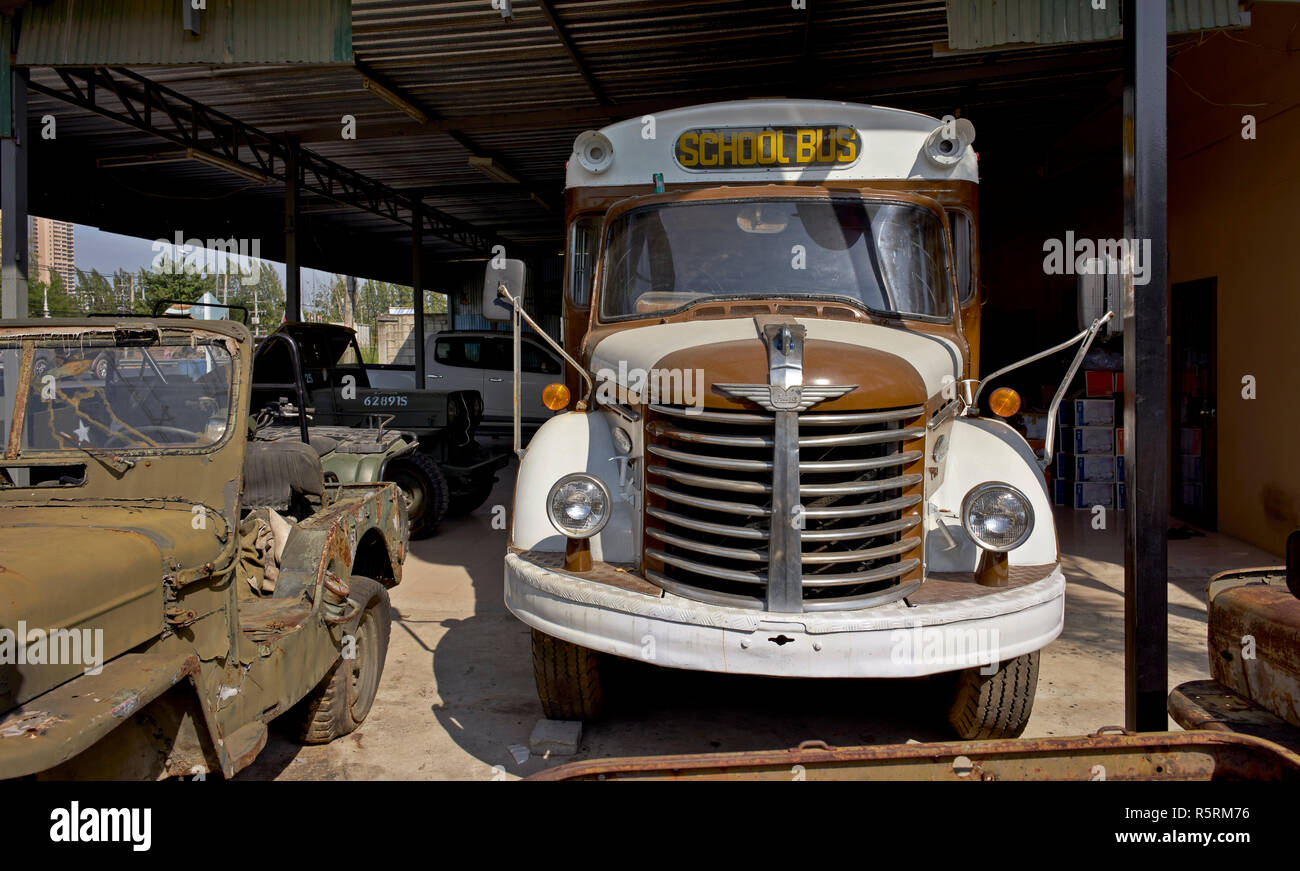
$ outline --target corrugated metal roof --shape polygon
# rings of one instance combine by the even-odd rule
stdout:
[[[935,54],[949,34],[944,0],[900,0],[867,4],[854,0],[814,0],[802,11],[783,1],[759,4],[738,0],[550,0],[554,15],[608,102],[603,105],[534,0],[514,0],[514,23],[505,23],[487,0],[353,0],[351,23],[355,60],[430,117],[423,125],[362,87],[362,73],[351,66],[318,63],[225,65],[176,63],[140,70],[148,78],[266,131],[299,135],[308,148],[400,190],[419,189],[429,205],[515,242],[557,249],[561,243],[564,164],[580,131],[677,106],[756,96],[814,97],[895,106],[938,116],[957,112],[977,123],[984,143],[992,130],[1009,137],[1023,131],[1056,130],[1062,117],[1107,103],[1122,63],[1116,45],[1036,46],[1002,54]],[[279,185],[258,186],[202,164],[184,161],[89,173],[85,196],[50,196],[57,217],[153,237],[152,228],[136,231],[128,224],[156,219],[137,206],[193,190],[202,204],[186,222],[212,219],[235,227],[267,214],[266,226],[277,224]],[[390,252],[408,243],[409,230],[383,218],[310,197],[304,203],[303,263],[325,267],[338,248],[326,228],[386,252],[372,257],[387,274],[406,267]],[[33,92],[31,117],[53,111],[59,118],[59,146],[84,155],[127,155],[174,148],[164,142]],[[501,156],[521,186],[495,184],[467,164],[471,153]],[[465,256],[455,244],[425,237],[433,257]],[[58,91],[66,87],[51,69],[35,68],[32,79]],[[357,120],[357,139],[342,140],[340,118],[347,113]],[[533,195],[552,201],[549,211]],[[23,45],[22,58],[37,56]]]
[[[21,65],[108,65],[288,63],[352,63],[352,21],[350,0],[209,0],[200,14],[200,34],[196,37],[183,29],[182,3],[175,0],[58,0],[28,6],[23,12],[23,28],[17,62]]]
[[[947,0],[948,48],[955,50],[970,50],[1021,44],[1057,44],[1113,40],[1122,38],[1119,0],[1103,4],[1099,10],[1088,0]],[[1168,33],[1183,33],[1213,28],[1249,26],[1250,14],[1240,9],[1238,0],[1167,0]]]

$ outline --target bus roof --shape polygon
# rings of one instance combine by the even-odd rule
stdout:
[[[944,123],[938,119],[910,111],[843,102],[808,100],[770,99],[713,103],[662,112],[630,119],[579,135],[567,164],[566,187],[648,185],[659,172],[665,183],[819,182],[829,180],[921,179],[978,181],[977,157],[970,146],[954,161],[934,160],[927,156],[927,139]]]

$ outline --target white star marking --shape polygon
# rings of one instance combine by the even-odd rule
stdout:
[[[89,429],[85,422],[86,421],[81,421],[78,427],[74,431],[77,437],[79,443],[89,442]]]

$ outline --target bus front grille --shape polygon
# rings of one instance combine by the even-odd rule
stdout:
[[[650,405],[646,421],[644,576],[672,593],[714,604],[765,609],[772,513],[775,419],[773,413],[724,411],[667,405]],[[802,606],[803,611],[863,608],[902,598],[919,585],[921,574],[921,532],[924,408],[915,406],[881,411],[829,413],[811,411],[799,414],[799,502],[803,509],[801,540]]]

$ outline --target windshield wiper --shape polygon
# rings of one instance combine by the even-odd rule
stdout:
[[[128,458],[120,457],[106,450],[83,445],[71,435],[64,432],[58,432],[59,436],[74,443],[76,448],[103,462],[121,474],[134,467],[135,461]]]

